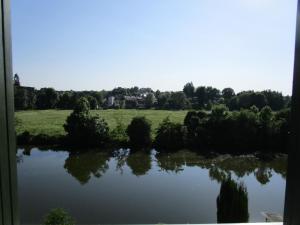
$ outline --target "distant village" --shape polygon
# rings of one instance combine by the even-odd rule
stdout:
[[[279,92],[270,90],[258,91],[249,90],[237,93],[230,87],[220,90],[216,88],[208,86],[201,86],[195,87],[191,81],[184,85],[182,91],[165,91],[163,92],[158,90],[154,91],[150,88],[145,88],[133,87],[129,88],[117,87],[109,91],[105,90],[97,91],[58,91],[52,88],[42,88],[38,90],[33,87],[29,87],[21,85],[19,76],[15,73],[14,80],[15,110],[38,109],[73,109],[76,102],[79,98],[84,97],[89,101],[91,109],[162,109],[171,110],[194,109],[203,109],[210,110],[213,105],[223,104],[231,110],[249,109],[254,106],[261,110],[265,106],[270,106],[272,110],[280,110],[290,106],[291,98],[283,95]]]
[[[106,107],[109,108],[139,108],[141,109],[146,108],[146,99],[148,94],[152,94],[153,93],[150,93],[139,96],[125,96],[121,97],[109,96],[106,98]],[[156,97],[154,95],[153,97],[153,103],[154,105],[157,101]]]

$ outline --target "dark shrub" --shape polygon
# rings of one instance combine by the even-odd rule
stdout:
[[[131,122],[127,128],[126,132],[129,137],[130,143],[133,147],[146,147],[150,145],[151,143],[151,124],[149,120],[148,120],[144,117],[134,117]]]
[[[72,113],[67,119],[66,123],[64,126],[66,132],[67,132],[69,140],[74,144],[78,145],[93,146],[98,145],[102,145],[108,140],[109,132],[109,128],[107,124],[103,119],[98,116],[92,116],[88,114],[80,113]]]
[[[197,117],[197,112],[195,111],[189,111],[186,115],[184,121],[184,125],[187,126],[188,126],[192,117]]]
[[[75,224],[74,220],[65,210],[58,208],[59,209],[54,209],[45,217],[44,221],[44,225],[73,225]]]
[[[226,138],[227,142],[226,141],[227,152],[234,153],[238,153],[238,151],[248,152],[257,150],[258,146],[258,142],[257,138],[259,123],[257,114],[251,110],[240,110],[242,111],[231,113],[227,120],[227,131],[223,133]],[[227,150],[231,149],[230,151]]]
[[[228,114],[229,109],[224,105],[215,105],[212,109],[211,116],[210,114],[210,119],[216,121],[224,120]]]
[[[17,144],[19,145],[23,145],[30,144],[32,140],[32,135],[27,131],[26,131],[22,133],[18,135],[17,136]]]
[[[178,123],[174,123],[170,121],[169,117],[167,117],[159,126],[156,133],[155,142],[155,146],[160,150],[178,150],[183,148],[184,146],[184,137],[186,136],[186,132],[185,127]]]
[[[259,117],[262,124],[268,125],[271,121],[273,118],[273,114],[272,109],[268,106],[266,106],[262,108],[259,114]]]
[[[195,112],[197,111],[190,111],[192,112],[188,112],[184,120],[184,125],[186,128],[187,136],[186,134],[186,139],[185,141],[187,146],[193,148],[200,148],[207,144],[206,143],[208,138],[208,134],[206,131],[206,125],[208,118],[208,114],[204,111]]]
[[[31,143],[28,144],[38,145],[42,145],[40,146],[47,145],[56,145],[63,144],[64,140],[64,136],[51,136],[44,134],[39,134],[37,135],[32,137]]]
[[[289,109],[285,109],[280,111],[275,115],[275,118],[276,122],[275,126],[277,130],[277,136],[275,139],[277,140],[277,144],[276,142],[279,151],[283,151],[287,153],[287,149],[289,148],[288,143],[289,143],[291,127],[291,110]]]
[[[54,136],[50,136],[45,134],[32,135],[27,131],[26,131],[18,135],[17,136],[17,144],[20,145],[36,145],[40,146],[49,145],[63,145],[65,142],[65,136],[61,135]]]
[[[109,134],[109,128],[106,122],[98,115],[94,116],[90,115],[88,102],[85,98],[81,98],[78,102],[73,112],[67,119],[65,125],[64,123],[64,128],[68,135],[69,141],[74,144],[81,146],[97,146],[102,145],[108,140]]]

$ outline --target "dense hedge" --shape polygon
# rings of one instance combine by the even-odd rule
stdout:
[[[260,111],[254,110],[253,108],[249,110],[245,109],[239,111],[229,112],[225,106],[215,106],[210,114],[202,111],[197,112],[195,111],[189,112],[186,117],[184,123],[187,132],[186,135],[182,135],[186,147],[203,151],[211,150],[226,153],[249,153],[257,151],[264,152],[287,152],[290,121],[290,110],[287,109],[279,112],[274,113],[269,107],[265,107]]]

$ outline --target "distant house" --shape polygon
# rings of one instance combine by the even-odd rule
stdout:
[[[124,100],[127,101],[141,101],[144,99],[142,97],[132,96],[124,96]]]
[[[144,108],[144,98],[139,96],[124,96],[125,103],[125,107],[128,108]]]
[[[113,96],[109,96],[107,100],[107,104],[109,108],[110,107],[114,106],[115,102],[115,97]]]

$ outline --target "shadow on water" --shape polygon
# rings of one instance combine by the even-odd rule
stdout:
[[[228,178],[222,182],[219,195],[217,198],[217,223],[246,223],[249,221],[248,200],[248,193],[246,187],[241,183],[237,183],[230,178]]]

